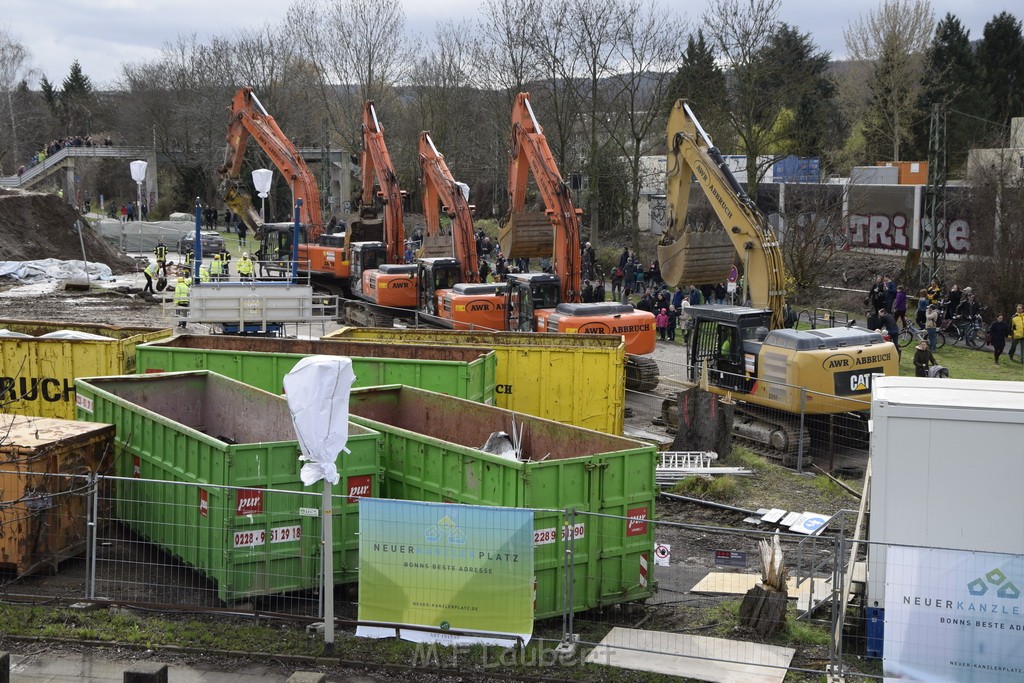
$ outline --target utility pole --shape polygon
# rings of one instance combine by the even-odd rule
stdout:
[[[928,154],[928,184],[925,190],[926,203],[925,218],[929,221],[931,232],[930,263],[931,277],[939,277],[945,266],[948,232],[945,194],[948,170],[946,148],[946,113],[944,103],[932,103],[931,108]],[[921,272],[920,283],[924,284],[930,278]],[[941,257],[939,250],[941,244]]]

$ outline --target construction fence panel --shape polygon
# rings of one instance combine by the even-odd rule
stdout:
[[[835,579],[838,535],[814,536],[788,532],[778,534],[788,575],[784,626],[775,634],[764,636],[751,627],[741,625],[744,597],[761,582],[759,544],[771,543],[776,534],[772,525],[738,529],[577,512],[576,519],[587,524],[588,533],[618,535],[620,527],[639,535],[653,535],[653,553],[639,555],[633,580],[654,590],[652,596],[640,602],[612,603],[570,616],[572,638],[589,651],[588,661],[605,664],[635,665],[645,670],[706,678],[697,674],[715,662],[722,676],[738,675],[741,667],[756,667],[766,674],[788,669],[815,674],[825,674],[832,666],[833,583]],[[587,563],[573,563],[574,590],[608,592],[608,576],[591,572]],[[632,589],[624,566],[618,587],[625,595]],[[595,540],[607,546],[614,541],[608,538]]]
[[[295,614],[310,617],[319,615],[322,582],[321,493],[299,491],[221,486],[120,477],[101,479],[96,498],[96,533],[92,580],[86,597],[143,604],[230,607]],[[356,515],[357,503],[338,497],[334,513],[335,581],[340,584],[357,581],[357,535],[348,517]]]
[[[854,397],[816,392],[799,386],[764,378],[756,379],[735,366],[720,366],[713,362],[703,366],[691,367],[682,362],[660,361],[665,387],[679,386],[679,392],[668,396],[630,392],[630,408],[651,415],[653,424],[661,425],[676,434],[675,443],[685,447],[676,450],[712,450],[725,459],[735,445],[801,472],[821,469],[830,472],[862,471],[867,460],[869,401]],[[715,397],[708,400],[696,388],[705,381]]]

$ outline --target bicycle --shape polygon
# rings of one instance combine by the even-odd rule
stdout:
[[[964,320],[959,316],[944,320],[942,326],[942,331],[946,333],[953,339],[952,344],[955,345],[962,340],[966,346],[980,349],[985,345],[986,327],[982,321],[981,314],[974,316],[968,320]]]
[[[927,340],[927,329],[918,328],[913,322],[908,322],[906,326],[902,328],[897,339],[898,344],[902,349],[914,342],[922,340]],[[946,343],[946,339],[945,335],[941,329],[935,329],[936,343],[936,349],[942,348]]]

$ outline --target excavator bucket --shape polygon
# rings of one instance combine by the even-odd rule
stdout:
[[[544,212],[522,212],[512,214],[505,226],[499,228],[499,241],[504,255],[508,258],[552,258],[554,251],[554,231],[551,221]]]
[[[441,257],[454,257],[454,252],[453,239],[451,235],[439,235],[435,236],[424,236],[422,244],[419,254],[420,258]]]
[[[679,284],[717,284],[725,281],[734,265],[735,253],[730,238],[718,225],[714,229],[701,231],[687,230],[682,233],[677,240],[668,245],[658,244],[657,251],[662,278],[665,282]]]
[[[382,219],[368,220],[363,219],[351,221],[346,230],[351,233],[351,237],[347,240],[351,243],[357,242],[378,241],[383,241],[384,237],[384,223]]]

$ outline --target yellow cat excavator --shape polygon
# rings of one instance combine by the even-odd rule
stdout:
[[[795,463],[801,434],[800,410],[811,418],[804,421],[804,437],[810,437],[815,417],[864,412],[870,399],[872,379],[877,374],[897,375],[899,371],[897,349],[878,332],[855,328],[792,330],[785,325],[785,274],[780,244],[763,214],[743,190],[686,103],[676,102],[668,119],[668,162],[667,227],[658,249],[663,278],[672,285],[722,283],[739,257],[750,306],[690,306],[687,310],[693,323],[689,346],[688,379],[714,393],[735,399],[734,435],[757,451],[791,466]],[[685,224],[692,181],[694,177],[707,197],[724,230],[695,230]],[[678,421],[675,398],[663,403],[663,415],[669,424]]]

